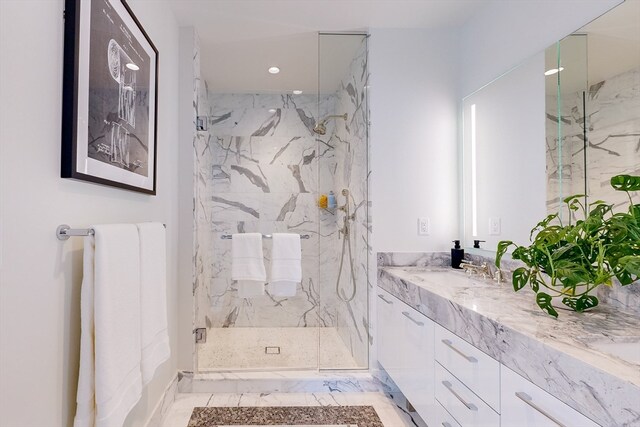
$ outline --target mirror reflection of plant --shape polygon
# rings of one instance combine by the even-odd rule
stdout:
[[[523,261],[525,266],[514,270],[512,280],[514,290],[519,291],[528,284],[536,294],[537,305],[548,314],[557,318],[558,314],[552,304],[553,298],[561,298],[562,303],[570,309],[580,312],[598,306],[598,297],[590,294],[600,285],[612,286],[614,276],[624,286],[634,283],[640,276],[640,204],[634,204],[630,192],[640,191],[640,176],[619,175],[611,178],[610,184],[616,191],[625,191],[629,199],[629,207],[627,212],[614,213],[614,205],[599,200],[586,206],[582,202],[584,195],[574,195],[563,200],[570,212],[568,225],[564,225],[557,213],[549,215],[531,230],[529,246],[520,246],[511,241],[500,241],[497,249],[496,266],[500,268],[501,260],[509,247],[514,246],[511,258]],[[572,224],[571,216],[581,211],[583,219]]]

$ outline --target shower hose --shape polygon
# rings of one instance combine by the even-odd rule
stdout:
[[[339,298],[346,303],[350,302],[354,299],[356,292],[356,286],[352,252],[350,240],[350,229],[347,222],[347,218],[345,216],[345,223],[344,230],[345,230],[342,248],[342,251],[338,275],[336,282],[336,293]],[[348,298],[342,296],[339,290],[340,280],[342,272],[344,262],[345,250],[345,245],[348,246],[350,270],[351,274],[351,279],[353,283],[353,286],[351,294]]]

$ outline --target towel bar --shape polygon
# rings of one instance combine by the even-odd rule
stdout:
[[[230,234],[223,234],[220,238],[225,240],[229,240],[232,239],[232,235]],[[310,239],[310,235],[308,234],[301,234],[300,237],[300,239]],[[263,234],[262,237],[266,239],[271,239],[273,236],[270,234]]]
[[[91,228],[79,229],[74,229],[70,227],[70,226],[66,224],[62,224],[57,227],[56,231],[56,235],[59,240],[67,240],[73,236],[84,236],[93,235],[95,231]],[[166,224],[162,225],[166,228]]]

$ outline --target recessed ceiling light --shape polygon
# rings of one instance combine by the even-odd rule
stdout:
[[[129,69],[134,71],[138,71],[140,67],[133,63],[127,63],[126,66]]]
[[[270,113],[275,113],[277,110],[274,108],[272,108],[267,111]]]
[[[564,70],[564,68],[563,67],[557,68],[559,69],[553,68],[548,70],[544,73],[547,77],[548,76],[555,74]]]
[[[278,74],[280,71],[279,67],[273,66],[268,69],[268,71],[269,73],[274,74]]]
[[[304,92],[301,90],[293,90],[293,94],[298,95],[302,94]]]

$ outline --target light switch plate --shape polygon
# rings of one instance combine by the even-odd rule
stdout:
[[[500,235],[501,233],[501,218],[499,217],[491,217],[489,220],[489,234],[492,235]]]
[[[418,220],[418,234],[421,235],[428,235],[430,231],[430,221],[428,217],[419,217]]]

